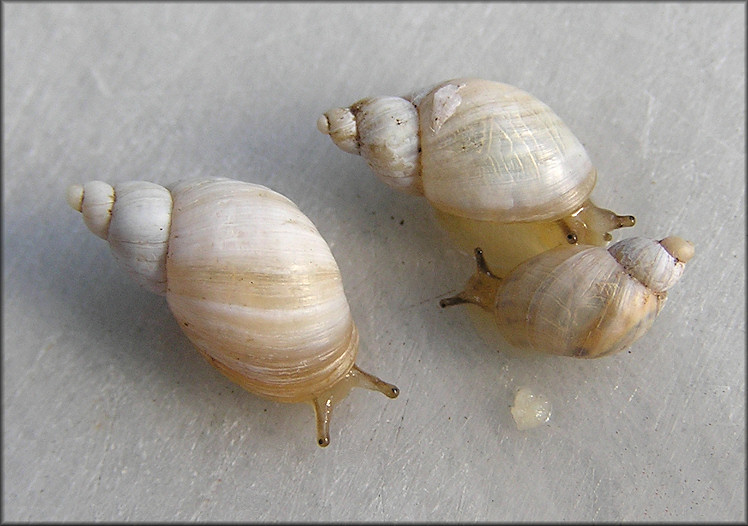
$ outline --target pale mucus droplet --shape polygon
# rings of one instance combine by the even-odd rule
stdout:
[[[518,429],[522,431],[534,428],[546,422],[550,419],[552,408],[550,401],[542,394],[536,394],[528,387],[521,387],[516,391],[514,401],[511,408],[511,412]]]

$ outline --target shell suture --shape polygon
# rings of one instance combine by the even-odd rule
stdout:
[[[85,222],[94,233],[107,240],[117,260],[143,287],[166,296],[168,305],[186,335],[209,362],[236,383],[259,396],[283,402],[310,402],[317,415],[318,444],[325,447],[329,441],[329,419],[333,407],[353,386],[376,390],[394,399],[399,392],[396,387],[360,370],[355,364],[359,338],[345,294],[339,269],[329,248],[313,223],[287,198],[263,186],[222,178],[181,181],[168,189],[154,183],[128,182],[113,186],[97,181],[69,188],[67,198],[72,207],[83,213]]]
[[[483,260],[481,251],[476,249],[477,272],[460,295],[440,301],[443,307],[463,303],[474,303],[493,313],[497,328],[507,342],[518,348],[547,353],[579,357],[594,358],[621,351],[639,338],[650,328],[666,301],[666,290],[682,276],[684,266],[693,254],[693,245],[679,238],[670,237],[660,242],[639,238],[625,239],[606,250],[602,247],[581,245],[561,246],[538,255],[520,264],[503,279],[492,274]],[[677,259],[668,250],[675,246],[682,259]]]
[[[364,98],[344,108],[332,108],[318,120],[317,127],[344,151],[362,156],[380,179],[400,191],[423,195],[436,210],[440,222],[462,248],[469,250],[481,245],[486,251],[486,256],[494,266],[512,268],[517,260],[512,253],[522,254],[520,260],[559,245],[572,243],[606,245],[612,238],[608,231],[635,224],[633,216],[621,216],[593,205],[589,198],[597,179],[597,173],[581,142],[548,106],[523,90],[507,84],[474,78],[459,78],[437,84],[404,97],[385,96]],[[495,238],[502,238],[505,259],[492,246]],[[472,246],[465,247],[462,239],[474,239]],[[527,243],[520,240],[529,236],[534,237]]]
[[[432,205],[445,212],[474,219],[505,222],[541,220],[560,217],[579,208],[588,197],[595,183],[596,173],[583,146],[549,107],[527,93],[510,85],[480,79],[464,78],[444,82],[411,97],[372,97],[360,100],[349,107],[330,110],[318,121],[318,128],[329,135],[341,149],[363,156],[378,176],[399,190],[419,193],[421,188]],[[401,175],[400,160],[405,160],[415,170],[405,178]],[[407,155],[400,154],[407,143]]]

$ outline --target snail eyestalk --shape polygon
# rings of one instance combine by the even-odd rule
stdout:
[[[610,231],[621,228],[634,226],[636,221],[634,215],[619,215],[609,210],[597,207],[588,198],[579,209],[568,216],[559,220],[560,225],[567,233],[567,240],[569,244],[579,244],[603,246],[613,239]]]
[[[329,426],[333,407],[347,396],[351,389],[358,387],[380,392],[389,398],[394,399],[399,395],[399,388],[392,384],[385,382],[379,378],[363,371],[354,364],[350,371],[327,391],[314,398],[311,402],[315,411],[317,434],[317,442],[320,447],[326,447],[330,443]]]
[[[439,303],[442,308],[455,305],[467,303],[475,304],[486,310],[491,310],[498,286],[501,279],[492,273],[485,262],[482,249],[478,247],[474,252],[476,263],[476,272],[469,280],[464,290],[457,295],[452,297],[442,299]]]

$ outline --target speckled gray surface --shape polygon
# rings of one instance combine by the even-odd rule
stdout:
[[[743,3],[685,4],[425,4],[82,4],[4,3],[3,8],[3,519],[10,521],[103,520],[611,520],[745,520],[745,7]],[[399,94],[457,76],[477,76],[516,84],[550,105],[580,138],[599,170],[596,202],[637,216],[638,225],[624,234],[654,237],[676,234],[695,241],[697,254],[650,333],[623,354],[591,361],[543,357],[523,358],[497,352],[481,338],[463,309],[440,310],[437,300],[458,290],[472,270],[471,258],[450,246],[425,200],[395,193],[372,176],[362,160],[339,151],[314,126],[320,112],[370,95]],[[372,392],[354,392],[334,413],[329,448],[316,447],[310,407],[267,402],[232,385],[195,353],[161,299],[138,288],[117,268],[105,243],[91,235],[63,198],[67,184],[93,179],[170,181],[200,175],[223,175],[264,184],[290,197],[314,221],[336,256],[362,340],[359,365],[399,385],[402,395],[394,402]],[[546,426],[518,432],[509,412],[513,391],[525,384],[550,398],[554,413]]]

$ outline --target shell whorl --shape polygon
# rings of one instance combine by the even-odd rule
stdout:
[[[103,239],[107,239],[108,232],[114,200],[114,188],[108,184],[100,181],[92,181],[83,185],[71,185],[67,190],[66,198],[70,206],[75,210],[82,213],[84,222],[91,232]]]
[[[518,266],[499,286],[494,309],[499,329],[509,343],[519,348],[570,356],[593,358],[620,351],[644,334],[651,326],[665,301],[664,295],[658,295],[623,272],[620,265],[604,248],[578,245],[555,248]]]
[[[473,219],[502,222],[547,220],[560,218],[578,208],[588,197],[596,183],[596,173],[584,148],[571,131],[549,107],[525,91],[503,83],[468,78],[451,80],[438,85],[419,102],[421,159],[424,191],[432,205],[448,213]]]
[[[344,151],[362,156],[375,174],[388,185],[402,192],[419,195],[423,193],[420,177],[418,115],[416,108],[410,101],[399,97],[374,97],[360,100],[347,108],[337,108],[327,111],[318,121],[317,126],[320,131],[330,136],[334,143]]]
[[[592,358],[620,351],[638,339],[650,328],[666,301],[666,291],[682,274],[684,265],[693,256],[694,248],[691,243],[676,237],[668,237],[660,241],[633,237],[618,243],[607,250],[603,247],[587,245],[570,245],[560,246],[537,255],[516,266],[509,274],[502,278],[493,274],[487,265],[480,247],[475,250],[477,269],[461,293],[439,301],[442,307],[464,303],[472,303],[493,314],[499,331],[509,343],[518,348],[553,354]]]
[[[340,272],[331,250],[309,218],[288,198],[263,186],[224,178],[205,178],[178,182],[168,189],[152,183],[132,182],[111,186],[101,182],[70,186],[66,197],[71,207],[83,214],[89,229],[109,242],[116,257],[138,282],[166,295],[168,306],[185,334],[207,361],[231,380],[259,396],[282,402],[309,402],[316,414],[317,442],[322,448],[328,445],[331,410],[354,386],[377,391],[396,399],[400,389],[358,368],[355,361],[360,339],[343,288]]]
[[[341,275],[329,247],[309,218],[288,198],[263,186],[225,179],[181,182],[171,187],[174,203],[171,238],[167,260],[168,288],[166,296],[170,309],[191,341],[216,367],[245,388],[264,397],[287,402],[308,401],[340,380],[353,366],[358,347],[358,335],[343,288]]]
[[[330,110],[319,119],[317,125],[321,132],[328,134],[336,145],[347,152],[361,155],[380,178],[397,189],[410,193],[423,193],[433,206],[445,213],[481,221],[524,222],[558,219],[579,209],[592,192],[597,174],[583,146],[556,114],[546,105],[528,93],[509,85],[475,78],[452,79],[402,97],[377,97],[362,99],[349,107]]]
[[[67,199],[71,207],[82,213],[86,225],[95,234],[108,242],[117,261],[135,281],[148,290],[161,295],[166,294],[166,257],[170,228],[172,205],[171,194],[167,189],[154,183],[135,181],[120,183],[113,186],[100,181],[92,181],[83,185],[74,185],[68,188]]]
[[[694,253],[693,244],[675,236],[671,236],[659,241],[638,237],[628,238],[620,241],[611,246],[608,251],[626,271],[652,291],[659,293],[664,292],[674,285],[681,277],[685,269],[685,264],[690,260]]]

